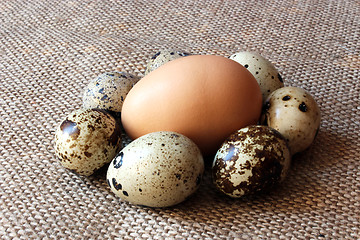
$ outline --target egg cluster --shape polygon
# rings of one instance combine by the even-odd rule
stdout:
[[[175,205],[187,199],[199,188],[204,172],[205,159],[211,159],[213,184],[218,190],[231,197],[237,198],[269,189],[284,180],[290,167],[292,155],[307,149],[315,138],[320,125],[320,110],[313,97],[303,89],[296,87],[285,87],[282,77],[271,62],[258,54],[247,52],[239,52],[228,57],[209,55],[194,55],[183,51],[167,50],[156,53],[149,61],[143,78],[124,72],[111,72],[102,74],[90,81],[84,90],[82,107],[71,113],[58,125],[55,135],[55,153],[64,167],[82,175],[89,176],[102,167],[108,164],[106,180],[112,192],[124,200],[134,204],[155,207],[166,207]],[[132,140],[126,147],[122,146],[122,128]]]

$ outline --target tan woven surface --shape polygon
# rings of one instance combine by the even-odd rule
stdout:
[[[325,1],[254,1],[209,0],[191,1],[151,1],[147,0],[121,1],[40,1],[0,0],[0,226],[0,236],[4,239],[164,239],[360,239],[360,126],[360,43],[360,2],[356,0]],[[294,157],[292,167],[286,182],[271,193],[235,200],[227,198],[215,191],[207,174],[198,192],[189,200],[173,208],[155,209],[134,206],[124,202],[111,193],[106,183],[104,170],[88,178],[79,176],[62,168],[54,155],[53,140],[55,127],[67,113],[80,107],[82,90],[89,80],[106,71],[121,70],[142,76],[147,60],[161,48],[177,48],[194,53],[228,56],[240,50],[256,51],[273,62],[281,73],[287,85],[302,87],[311,93],[319,104],[322,112],[321,130],[313,146],[308,150]]]

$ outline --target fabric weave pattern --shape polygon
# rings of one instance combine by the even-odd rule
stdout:
[[[360,143],[360,85],[359,81],[360,63],[360,1],[341,0],[243,1],[228,0],[220,1],[213,0],[185,1],[164,0],[156,1],[134,0],[125,1],[23,0],[0,0],[0,219],[0,238],[8,239],[359,239],[360,235]],[[230,199],[216,191],[210,182],[209,169],[198,192],[186,202],[171,208],[155,209],[131,205],[116,197],[107,187],[104,169],[89,177],[82,177],[63,169],[55,157],[53,146],[54,130],[65,115],[81,106],[82,92],[89,80],[104,72],[118,70],[143,76],[147,60],[160,49],[175,48],[196,54],[212,54],[228,56],[238,51],[256,51],[272,62],[282,75],[286,86],[302,87],[313,95],[321,108],[322,120],[320,132],[311,148],[295,156],[287,180],[274,191],[240,199]]]

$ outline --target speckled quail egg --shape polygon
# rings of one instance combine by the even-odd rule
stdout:
[[[56,129],[55,138],[55,152],[63,166],[68,169],[72,170],[81,175],[89,176],[104,165],[112,160],[121,149],[122,145],[121,136],[121,131],[119,126],[115,119],[108,113],[103,110],[95,109],[80,109],[72,112],[66,117]]]
[[[282,78],[278,71],[275,67],[271,62],[260,55],[256,53],[248,52],[239,52],[232,55],[229,58],[239,63],[249,70],[256,79],[260,86],[263,98],[263,101],[265,101],[269,94],[275,90],[284,87],[284,83]]]
[[[83,108],[90,109],[95,108],[107,110],[111,112],[117,113],[121,112],[123,102],[131,88],[135,85],[140,78],[134,75],[128,73],[122,72],[108,72],[99,75],[99,76],[89,82],[84,91],[83,98]]]
[[[303,89],[298,87],[285,87],[275,91],[269,96],[264,105],[261,120],[261,124],[269,126],[280,132],[287,140],[292,154],[304,151],[306,149],[311,145],[319,129],[321,116],[319,107],[313,97]]]
[[[265,190],[269,189],[285,179],[290,166],[291,158],[290,152],[285,138],[278,131],[266,126],[253,125],[241,129],[232,134],[222,145],[215,156],[212,167],[212,174],[215,185],[220,191],[231,197],[237,198]]]
[[[151,207],[168,207],[179,203],[185,200],[197,190],[200,184],[204,170],[204,161],[199,149],[192,140],[178,133],[174,132],[161,131],[147,134],[134,140],[120,151],[110,164],[107,173],[107,181],[112,191],[122,199],[131,203]]]
[[[187,56],[191,54],[184,51],[174,50],[161,50],[151,57],[147,64],[144,75],[146,75],[152,71],[156,69],[166,63],[173,60],[178,58]]]

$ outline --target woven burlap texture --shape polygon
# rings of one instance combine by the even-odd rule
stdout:
[[[165,1],[134,0],[124,1],[100,1],[0,0],[0,216],[0,236],[4,239],[235,239],[360,239],[360,143],[360,85],[359,81],[360,63],[360,1],[345,0],[237,1],[233,0]],[[322,120],[320,132],[311,148],[295,156],[287,180],[273,191],[239,199],[230,199],[216,191],[211,183],[208,169],[201,187],[192,198],[174,207],[163,209],[134,206],[116,197],[108,188],[103,170],[90,177],[82,177],[63,168],[55,157],[53,145],[55,128],[67,114],[81,106],[82,91],[88,82],[101,73],[117,70],[143,76],[147,60],[160,49],[175,48],[197,54],[212,54],[228,56],[238,51],[255,51],[269,59],[281,73],[287,86],[302,87],[313,95],[321,108]]]

